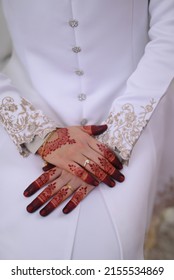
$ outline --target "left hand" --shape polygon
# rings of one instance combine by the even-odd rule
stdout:
[[[70,200],[63,209],[63,214],[67,214],[73,210],[80,202],[82,200],[88,195],[88,193],[92,191],[95,187],[84,182],[76,176],[60,168],[56,167],[52,167],[52,168],[46,171],[33,182],[24,192],[24,196],[28,197],[32,195],[40,189],[45,185],[48,184],[44,190],[27,206],[27,210],[29,213],[33,213],[41,207],[47,202],[48,202],[45,207],[41,209],[40,214],[42,216],[46,216],[51,213],[54,209],[58,207],[62,202],[73,194],[72,198]]]
[[[115,180],[119,182],[124,182],[124,175],[119,171],[123,168],[121,163],[113,151],[92,137],[92,136],[100,134],[107,130],[107,125],[102,125],[98,126],[94,125],[89,126],[77,127],[73,126],[62,128],[57,129],[51,133],[42,146],[38,149],[37,153],[45,160],[49,163],[61,168],[80,178],[86,183],[92,185],[97,186],[101,181],[110,186],[115,186]]]

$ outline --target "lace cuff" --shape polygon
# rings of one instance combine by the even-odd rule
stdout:
[[[40,138],[44,139],[46,135],[57,127],[56,124],[43,114],[41,110],[35,109],[33,105],[24,98],[19,98],[19,102],[12,97],[8,96],[3,98],[0,104],[0,121],[7,131],[18,149],[21,155],[26,156],[30,153],[29,152],[24,144],[32,142],[35,136],[39,136]]]
[[[143,130],[147,124],[150,117],[154,110],[154,106],[157,102],[153,99],[145,106],[139,106],[139,108],[135,108],[131,103],[127,103],[122,106],[120,111],[114,112],[116,111],[111,111],[105,123],[108,125],[107,131],[98,137],[98,140],[105,144],[114,150],[119,157],[126,163],[128,163],[132,150],[140,135]]]

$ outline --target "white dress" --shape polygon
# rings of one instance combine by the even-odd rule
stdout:
[[[142,259],[145,233],[149,222],[161,164],[161,158],[165,149],[165,133],[168,107],[173,101],[172,93],[174,70],[174,0],[163,1],[151,0],[148,8],[148,0],[117,0],[93,0],[35,1],[10,0],[1,1],[12,43],[12,56],[3,69],[3,73],[0,77],[0,119],[7,132],[0,126],[0,168],[1,172],[0,205],[1,216],[0,231],[0,259]],[[125,182],[111,189],[101,183],[69,216],[62,213],[63,204],[45,219],[37,213],[30,214],[24,209],[34,197],[25,199],[22,194],[24,190],[41,172],[42,160],[33,154],[24,159],[20,153],[26,153],[23,144],[32,141],[37,134],[42,138],[56,126],[99,124],[105,121],[110,129],[99,140],[111,147],[129,164],[124,167]],[[34,105],[34,110],[20,95]],[[20,154],[12,141],[17,145]]]

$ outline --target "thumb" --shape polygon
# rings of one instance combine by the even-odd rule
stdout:
[[[93,135],[95,136],[99,135],[103,133],[107,130],[107,126],[106,124],[104,125],[95,125],[81,126],[80,129],[85,132],[89,134],[89,135]]]
[[[47,171],[53,168],[54,167],[56,166],[51,164],[47,162],[46,163],[42,168],[43,171]]]

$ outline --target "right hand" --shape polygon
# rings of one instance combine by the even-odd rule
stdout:
[[[63,209],[63,214],[67,214],[73,210],[73,209],[96,187],[85,183],[79,178],[66,171],[61,169],[57,167],[52,167],[50,170],[48,166],[48,170],[40,176],[33,182],[28,187],[24,192],[24,196],[29,197],[34,194],[44,186],[47,185],[45,189],[27,206],[27,210],[30,214],[36,211],[43,206],[45,207],[41,209],[40,214],[42,216],[46,216],[52,212],[55,209],[65,200],[69,197],[72,196],[72,197]],[[47,204],[44,206],[45,202]]]
[[[65,128],[61,128],[54,131],[48,139],[39,149],[37,153],[46,161],[79,177],[88,184],[96,186],[101,182],[103,182],[109,186],[113,187],[115,184],[115,180],[119,182],[123,182],[125,177],[121,174],[119,170],[122,169],[122,165],[116,156],[109,148],[92,137],[92,135],[98,135],[102,133],[108,128],[105,124],[100,126],[86,126],[80,127],[74,126]]]

